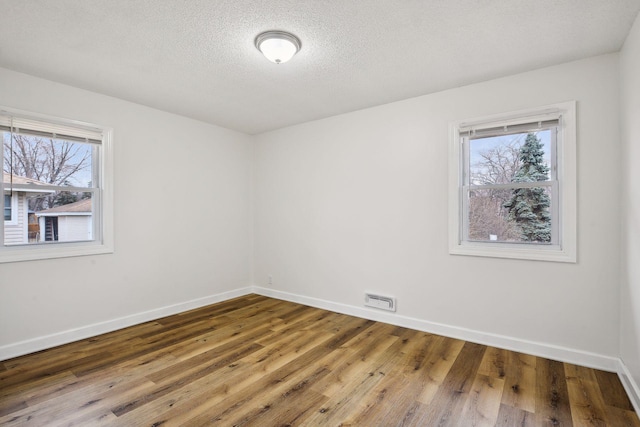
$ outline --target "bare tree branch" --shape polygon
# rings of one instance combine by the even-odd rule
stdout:
[[[5,140],[3,144],[4,156],[3,168],[5,172],[59,186],[83,186],[87,183],[79,181],[83,172],[91,169],[91,150],[82,144],[63,140],[57,140],[26,135],[14,134],[12,142]],[[60,194],[30,201],[30,209],[37,210],[45,209],[55,206]],[[67,194],[63,199],[70,200]]]

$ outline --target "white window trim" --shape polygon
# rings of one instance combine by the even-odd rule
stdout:
[[[462,255],[576,263],[577,259],[577,174],[576,141],[576,101],[571,101],[542,107],[454,122],[450,124],[449,171],[449,254]],[[527,121],[535,117],[543,116],[550,114],[560,114],[562,118],[559,128],[561,142],[557,151],[557,167],[558,191],[560,203],[558,207],[559,221],[559,245],[540,245],[523,243],[479,242],[464,241],[462,228],[464,211],[461,194],[463,171],[460,129],[469,126],[488,124],[499,126]]]
[[[6,246],[0,245],[0,263],[94,255],[110,253],[114,252],[113,177],[113,129],[111,128],[80,121],[67,119],[0,106],[0,110],[18,116],[28,117],[42,121],[84,128],[100,129],[103,134],[101,153],[98,160],[100,164],[100,176],[101,187],[95,194],[96,198],[101,209],[101,222],[95,226],[101,231],[95,235],[101,236],[101,240],[86,242],[61,242],[33,245]],[[4,241],[4,232],[0,229],[0,243]]]
[[[19,197],[18,196],[17,192],[13,193],[15,194],[10,195],[11,211],[11,220],[4,220],[4,224],[12,226],[18,225],[18,214],[17,216],[18,209],[18,205],[17,201]],[[4,195],[8,195],[3,192],[3,219],[4,217]]]

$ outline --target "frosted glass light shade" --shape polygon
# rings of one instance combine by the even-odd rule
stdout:
[[[300,40],[292,34],[280,31],[270,31],[259,34],[254,41],[256,46],[268,60],[277,64],[283,63],[288,61],[300,50],[301,46]]]

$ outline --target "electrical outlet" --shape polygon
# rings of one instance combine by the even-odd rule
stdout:
[[[268,277],[268,284],[271,285],[272,285],[272,277],[270,274]]]

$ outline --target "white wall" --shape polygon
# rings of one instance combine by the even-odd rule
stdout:
[[[620,268],[619,185],[620,179],[618,55],[612,54],[552,67],[377,107],[267,133],[257,137],[255,177],[255,283],[271,289],[361,308],[366,289],[398,298],[398,315],[509,337],[613,357],[618,357],[618,319]],[[448,126],[451,121],[568,101],[577,100],[578,138],[578,264],[572,264],[481,258],[449,255],[447,241],[447,180]]]
[[[252,139],[246,135],[123,101],[6,70],[0,69],[0,105],[109,126],[114,129],[115,165],[115,254],[28,262],[0,264],[0,348],[10,354],[17,343],[142,313],[193,300],[236,290],[251,284],[252,258]]]
[[[623,269],[621,285],[621,344],[620,355],[637,385],[640,385],[640,218],[640,169],[638,165],[640,158],[640,15],[638,16],[621,52],[621,78],[623,159],[622,163],[623,173],[623,202],[622,219]],[[636,392],[640,399],[640,388]]]
[[[0,265],[0,350],[30,340],[131,316],[180,303],[235,291],[251,284],[360,308],[365,289],[398,297],[398,315],[608,356],[638,359],[638,304],[624,303],[622,344],[619,333],[621,232],[619,225],[621,151],[619,145],[619,56],[614,54],[561,65],[321,120],[253,137],[75,88],[0,69],[0,105],[97,123],[115,128],[115,254]],[[578,260],[575,264],[449,256],[447,233],[447,178],[448,126],[450,121],[566,101],[578,100]],[[637,93],[637,55],[628,48],[622,71]],[[629,284],[638,285],[640,273],[628,262]],[[639,257],[637,242],[626,242],[637,246],[625,249],[628,261]],[[638,24],[627,46],[637,46]],[[626,233],[630,231],[633,210],[629,207]],[[627,151],[636,150],[627,131]],[[637,118],[637,97],[627,97],[627,105],[634,103]],[[629,117],[631,107],[622,110]]]

